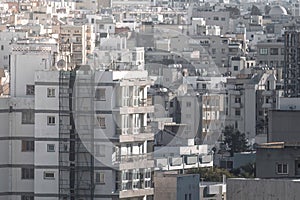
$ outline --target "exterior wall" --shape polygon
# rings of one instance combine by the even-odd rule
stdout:
[[[249,200],[258,199],[273,200],[274,198],[281,199],[298,199],[300,195],[299,187],[300,183],[299,181],[278,179],[280,180],[264,179],[227,179],[227,199],[234,200]]]
[[[283,68],[284,66],[284,44],[282,41],[278,41],[268,40],[270,41],[262,42],[258,42],[257,45],[257,53],[256,62],[259,64],[265,64],[269,66],[270,67]],[[271,52],[271,49],[277,49],[278,52]]]
[[[193,199],[198,199],[200,198],[199,189],[199,184],[200,178],[198,174],[183,175],[171,174],[157,174],[155,177],[154,181],[155,187],[154,199],[157,200],[177,200],[188,199],[190,194],[192,200]]]
[[[291,142],[300,141],[300,136],[299,131],[300,127],[299,120],[300,115],[300,111],[292,110],[271,110],[273,111],[269,111],[269,131],[268,142]]]
[[[298,164],[296,164],[298,159],[299,151],[298,147],[284,147],[282,148],[259,148],[257,149],[256,162],[256,177],[261,178],[293,178],[298,177],[300,176],[297,172]],[[287,173],[285,174],[281,174],[277,172],[277,164],[287,164]]]

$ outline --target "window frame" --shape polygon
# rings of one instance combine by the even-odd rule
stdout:
[[[21,152],[34,152],[34,140],[22,140],[21,143]]]
[[[262,55],[268,55],[268,48],[260,48],[259,50],[259,54]]]
[[[98,184],[105,184],[105,173],[103,172],[96,172],[95,177],[95,183]]]
[[[55,180],[55,172],[53,171],[44,171],[43,175],[43,179],[46,180]],[[53,174],[53,178],[52,176],[50,177],[47,176],[47,174]]]
[[[99,128],[104,129],[106,129],[106,120],[105,116],[97,116],[96,120],[97,120]]]
[[[57,95],[55,95],[56,91],[55,88],[47,88],[47,97],[49,98],[53,98]]]
[[[96,88],[95,93],[95,100],[98,101],[106,101],[106,88]]]
[[[56,124],[56,117],[54,116],[47,116],[47,125],[50,126],[55,126]]]
[[[32,167],[23,167],[25,168],[21,168],[21,180],[30,180],[34,179],[34,168]]]
[[[47,144],[47,152],[55,152],[55,144]],[[53,146],[53,150],[50,148],[48,147]]]
[[[35,95],[35,85],[27,84],[26,87],[26,95]]]
[[[23,110],[21,113],[21,123],[24,124],[34,124],[35,118],[34,110],[32,109],[26,109],[27,110]],[[29,118],[31,119],[28,119]]]
[[[288,163],[276,163],[276,174],[281,175],[288,175],[289,172],[288,167]],[[279,167],[280,169],[282,171],[279,171]],[[285,165],[286,168],[284,168]],[[284,170],[285,169],[287,170]]]

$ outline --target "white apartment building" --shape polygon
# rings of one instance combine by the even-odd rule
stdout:
[[[264,135],[265,139],[268,131],[267,129],[268,119],[268,110],[276,108],[277,100],[280,95],[281,91],[276,91],[276,79],[275,72],[269,71],[258,71],[257,73],[238,76],[236,79],[228,79],[227,82],[228,95],[226,101],[227,106],[226,113],[226,125],[232,125],[242,133],[245,133],[250,142],[253,144],[255,140],[255,138]]]
[[[153,195],[152,178],[152,171],[154,164],[151,153],[154,136],[147,124],[147,114],[153,112],[155,108],[147,103],[147,89],[153,83],[148,78],[147,72],[142,70],[134,71],[92,71],[88,66],[84,66],[76,71],[58,71],[53,55],[58,51],[56,44],[44,43],[25,43],[12,46],[11,63],[11,96],[0,96],[0,106],[1,142],[2,155],[0,159],[0,179],[5,181],[0,182],[0,199],[24,200],[39,199],[51,200],[56,199],[93,199],[122,199],[151,199]]]
[[[10,31],[0,32],[0,68],[8,69],[9,67],[9,57],[11,50],[11,43],[13,43],[13,40],[21,39],[25,39],[27,36],[26,32],[16,32],[12,30],[13,31]]]

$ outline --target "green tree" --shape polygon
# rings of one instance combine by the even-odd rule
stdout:
[[[224,174],[226,177],[227,178],[234,178],[238,177],[236,176],[228,171],[228,170],[220,168],[214,167],[210,168],[205,168],[191,169],[187,172],[190,174],[199,174],[201,179],[205,180],[203,181],[214,182],[222,182],[223,176]]]
[[[249,146],[248,144],[244,133],[240,133],[240,131],[236,129],[232,126],[226,126],[224,130],[222,131],[224,135],[224,143],[227,144],[230,149],[229,151],[232,157],[234,153],[239,152],[249,151]]]
[[[262,15],[260,10],[257,6],[253,5],[252,6],[251,11],[251,15]]]

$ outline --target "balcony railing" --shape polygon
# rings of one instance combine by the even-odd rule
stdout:
[[[153,155],[151,154],[139,154],[137,155],[122,155],[118,156],[115,158],[117,162],[137,162],[147,160],[151,160],[153,159]]]
[[[144,126],[146,127],[142,127],[126,128],[117,128],[117,135],[131,135],[136,134],[149,133],[153,132],[151,127],[149,126]]]

